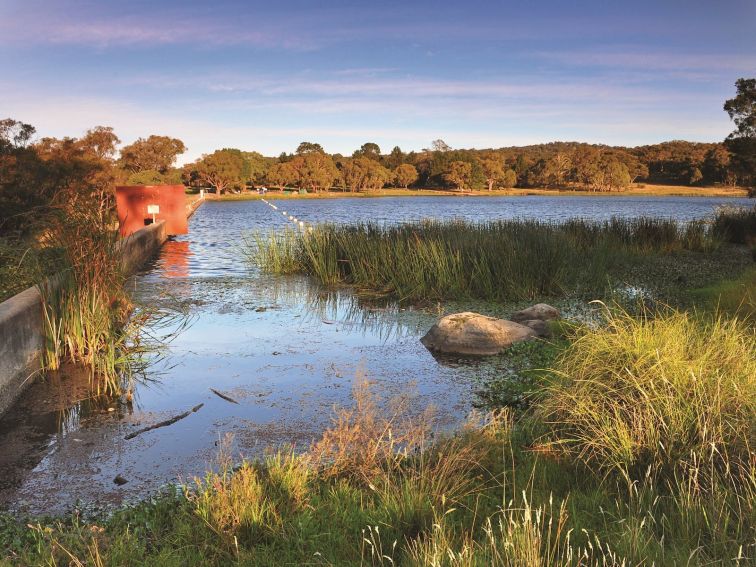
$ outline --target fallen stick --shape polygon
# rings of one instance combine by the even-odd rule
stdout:
[[[164,421],[159,422],[153,425],[140,429],[129,434],[124,437],[125,441],[131,439],[143,433],[159,428],[171,425],[197,411],[203,407],[204,403],[197,404],[198,405],[183,413]]]
[[[210,388],[211,391],[219,397],[227,401],[236,404],[240,403],[238,401],[223,393],[213,388]]]

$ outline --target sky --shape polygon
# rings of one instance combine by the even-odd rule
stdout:
[[[112,126],[124,144],[154,134],[178,137],[188,145],[182,163],[219,148],[232,147],[272,155],[294,151],[301,140],[321,143],[327,152],[349,154],[366,142],[376,142],[386,154],[397,144],[405,151],[420,150],[439,137],[453,148],[489,148],[563,140],[633,146],[671,140],[720,141],[734,128],[721,105],[735,94],[735,79],[756,76],[756,0],[664,0],[622,2],[615,0],[424,1],[321,2],[189,1],[78,1],[0,0],[0,118],[10,117],[36,126],[39,136],[81,136],[90,126]]]

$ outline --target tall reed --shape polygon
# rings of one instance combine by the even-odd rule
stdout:
[[[55,370],[65,361],[88,366],[92,371],[94,393],[110,395],[119,394],[124,390],[124,369],[128,366],[127,343],[133,338],[136,322],[129,319],[132,305],[124,289],[125,275],[122,270],[117,244],[117,234],[105,223],[85,209],[70,211],[53,219],[46,237],[48,246],[60,250],[63,260],[63,270],[38,285],[43,301],[46,342],[43,358],[44,369]]]
[[[714,217],[713,228],[714,232],[725,240],[738,244],[746,244],[756,248],[756,205],[750,208],[742,207],[728,207],[720,207],[716,212]]]
[[[263,269],[275,273],[306,273],[316,278],[324,285],[346,284],[403,299],[478,298],[507,301],[586,291],[601,291],[607,284],[607,278],[614,268],[642,255],[668,253],[683,250],[706,251],[716,247],[717,241],[702,222],[681,225],[668,218],[615,219],[601,222],[575,219],[560,224],[530,220],[503,220],[476,224],[459,221],[425,221],[395,226],[382,226],[366,223],[351,226],[321,225],[308,232],[289,230],[280,233],[258,234],[247,242],[246,252],[249,258]]]

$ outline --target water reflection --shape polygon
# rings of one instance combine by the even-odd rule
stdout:
[[[169,240],[164,245],[161,253],[163,276],[167,278],[186,278],[189,274],[189,261],[192,254],[190,250],[190,243],[187,241]]]
[[[26,472],[38,466],[49,452],[80,430],[99,420],[121,420],[131,409],[128,404],[118,404],[106,398],[91,397],[90,376],[88,370],[65,364],[60,370],[48,373],[44,379],[36,379],[21,398],[0,420],[0,480],[0,491],[11,489],[18,485]]]

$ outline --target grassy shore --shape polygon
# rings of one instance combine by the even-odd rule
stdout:
[[[389,188],[373,191],[352,192],[335,190],[301,194],[296,191],[286,194],[276,190],[270,190],[264,198],[271,199],[311,199],[356,198],[403,197],[434,196],[479,197],[504,196],[589,196],[602,197],[625,196],[660,196],[709,197],[748,197],[748,189],[740,187],[725,187],[721,186],[703,187],[639,184],[633,184],[629,189],[618,192],[595,192],[580,190],[541,188],[520,189],[516,188],[490,191],[468,191],[462,192],[438,189],[421,188],[417,189]],[[236,194],[225,194],[219,197],[222,200],[254,200],[262,198],[255,191]],[[212,193],[209,198],[216,198]]]
[[[63,518],[22,519],[0,516],[0,551],[6,565],[406,565],[414,566],[751,565],[756,557],[756,473],[752,456],[756,435],[756,338],[735,319],[695,317],[679,311],[641,318],[607,311],[605,327],[572,329],[567,347],[530,393],[533,402],[526,411],[498,410],[471,418],[469,425],[452,436],[433,436],[432,413],[407,419],[396,400],[383,400],[366,379],[355,383],[355,406],[335,411],[333,426],[305,452],[275,451],[264,461],[237,464],[221,449],[217,469],[200,479],[102,519]]]

